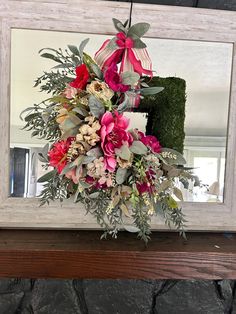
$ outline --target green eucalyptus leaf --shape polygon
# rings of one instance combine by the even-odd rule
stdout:
[[[80,57],[81,56],[79,51],[77,47],[73,45],[68,45],[69,50],[75,55],[79,56]]]
[[[71,59],[74,63],[76,66],[80,65],[81,63],[80,59],[76,56],[74,54],[73,56],[72,54]]]
[[[94,161],[96,158],[95,156],[84,156],[83,162],[81,163],[86,164],[88,164]]]
[[[53,170],[47,173],[40,177],[37,181],[38,183],[42,183],[47,181],[49,180],[57,173],[56,169],[53,169]]]
[[[123,25],[125,26],[123,27],[127,27],[128,23],[129,23],[129,19],[127,19]]]
[[[169,165],[182,165],[186,164],[186,161],[182,154],[181,154],[177,151],[173,149],[167,148],[161,148],[161,153],[160,153],[162,157]],[[179,169],[175,169],[178,170],[181,172],[181,170]]]
[[[100,147],[96,147],[91,149],[87,152],[87,156],[93,156],[97,158],[101,157],[103,155],[102,151]]]
[[[81,42],[79,48],[79,54],[82,60],[83,56],[83,52],[85,47],[89,41],[89,38],[87,38]]]
[[[121,75],[122,80],[122,84],[127,85],[131,85],[133,86],[137,84],[140,77],[138,73],[129,71],[125,71],[127,72],[123,72]]]
[[[116,174],[116,180],[117,184],[123,184],[126,179],[127,175],[127,169],[119,168],[118,167]]]
[[[92,185],[84,181],[80,180],[79,183],[79,185],[83,187],[85,189],[90,187]]]
[[[148,23],[139,23],[132,25],[128,31],[127,35],[128,37],[132,37],[132,36],[141,38],[149,29],[150,28],[150,24]]]
[[[42,153],[38,153],[37,156],[39,160],[40,161],[44,163],[48,162],[48,159],[45,158],[45,155],[44,157]]]
[[[71,119],[66,118],[60,125],[61,129],[65,130],[63,131],[68,131],[72,129],[74,129],[75,125]]]
[[[94,63],[95,64],[91,64],[91,66],[92,70],[97,77],[98,78],[101,80],[103,79],[103,74],[101,70],[98,65]]]
[[[41,116],[42,116],[43,121],[46,123],[49,121],[50,115],[47,111],[43,111],[45,112],[42,112]]]
[[[100,193],[98,192],[94,192],[88,195],[89,198],[94,199],[98,198]]]
[[[31,137],[33,137],[39,135],[40,130],[39,132],[39,130],[36,130],[31,133]]]
[[[60,64],[53,67],[52,69],[57,69],[64,68],[62,69],[67,68],[73,67],[75,66],[71,63],[62,63],[64,64]]]
[[[42,156],[44,156],[45,159],[48,159],[49,143],[47,143],[43,148],[41,152]]]
[[[115,18],[112,18],[113,23],[118,32],[121,32],[126,33],[126,31],[127,31],[122,22]]]
[[[129,160],[131,156],[131,152],[128,146],[124,144],[124,146],[123,144],[120,148],[116,149],[115,150],[116,155],[117,155],[121,158],[125,160]]]
[[[69,118],[68,119],[73,122],[74,126],[80,125],[82,122],[82,120],[74,114],[70,112],[69,113]]]
[[[27,108],[22,111],[21,110],[20,116],[19,116],[22,121],[26,120],[24,119],[26,118],[23,118],[24,113],[28,112],[29,111],[35,110],[35,107],[29,107]]]
[[[149,88],[149,85],[145,82],[141,82],[141,86],[147,88]]]
[[[145,43],[141,40],[139,39],[141,38],[137,38],[135,39],[134,40],[134,48],[146,48],[147,47]]]
[[[140,94],[144,96],[157,94],[158,93],[164,90],[164,88],[162,87],[147,87],[149,88],[144,88],[140,89]]]
[[[78,126],[67,129],[63,129],[62,123],[61,125],[64,132],[62,136],[61,135],[61,139],[65,140],[66,139],[71,136],[76,136],[78,132],[79,127]]]
[[[92,114],[93,115],[97,118],[99,118],[104,114],[105,110],[105,108],[101,101],[96,98],[95,96],[91,95],[89,98],[89,107]]]
[[[78,188],[74,196],[74,200],[73,200],[75,204],[77,202],[80,195],[80,191]]]
[[[76,107],[72,109],[72,112],[76,112],[76,113],[80,114],[80,115],[85,117],[89,115],[87,110],[81,107]]]
[[[77,167],[81,166],[85,157],[84,155],[80,155],[80,156],[76,158],[73,162],[73,166],[74,165]]]
[[[132,225],[123,225],[123,228],[127,231],[133,233],[141,232],[140,231],[140,229]]]
[[[122,103],[121,102],[117,108],[117,111],[120,112],[120,113],[125,111],[130,108],[130,104],[129,97],[127,93],[124,94],[124,99]]]
[[[25,122],[27,122],[31,120],[35,117],[39,115],[38,113],[33,113],[28,115],[24,118]]]
[[[69,171],[76,167],[73,162],[69,163],[63,168],[63,169],[60,174],[60,176],[63,176],[64,175]]]
[[[44,53],[40,55],[42,56],[40,57],[42,57],[53,60],[54,61],[59,63],[63,63],[60,59],[52,54],[48,53]]]
[[[135,154],[141,155],[145,155],[147,152],[147,147],[140,141],[134,141],[130,147],[130,151],[134,153]]]
[[[38,51],[39,55],[42,51],[46,50],[51,51],[57,54],[58,52],[56,49],[52,48],[43,48]]]

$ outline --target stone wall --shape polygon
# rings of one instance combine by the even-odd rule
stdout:
[[[38,280],[2,279],[0,282],[0,313],[3,314],[212,314],[236,314],[235,282],[230,280],[216,281],[198,281],[192,280],[188,281],[176,280],[69,280]]]

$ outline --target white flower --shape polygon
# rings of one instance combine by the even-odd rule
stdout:
[[[113,97],[114,93],[106,84],[105,82],[93,81],[87,87],[87,92],[91,94],[104,101],[108,101]]]

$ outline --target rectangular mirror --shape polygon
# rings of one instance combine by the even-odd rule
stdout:
[[[185,132],[184,153],[188,167],[194,167],[193,172],[198,176],[202,187],[191,187],[192,192],[186,191],[180,182],[179,186],[184,194],[184,200],[194,202],[223,202],[225,167],[228,120],[228,114],[232,65],[233,44],[216,42],[147,38],[146,42],[150,56],[153,62],[154,75],[162,77],[175,77],[182,78],[186,83],[186,112],[184,128]],[[78,44],[86,38],[91,38],[86,48],[86,52],[92,56],[109,36],[105,35],[85,34],[62,32],[17,29],[11,29],[11,122],[10,131],[11,162],[10,181],[10,195],[16,197],[34,197],[40,194],[42,183],[37,183],[37,179],[45,172],[37,156],[46,142],[31,136],[30,132],[21,129],[26,123],[20,119],[20,113],[26,108],[45,99],[45,93],[39,92],[39,88],[33,88],[34,81],[42,75],[44,70],[48,71],[56,64],[52,61],[39,56],[38,51],[45,47],[66,49],[68,44]],[[146,131],[147,118],[145,113],[125,113],[130,119],[132,128],[137,128],[144,132]]]
[[[235,54],[236,32],[236,12],[231,12],[134,3],[131,23],[147,21],[152,25],[144,40],[147,44],[157,75],[161,77],[180,77],[186,81],[186,108],[184,154],[188,165],[194,168],[202,183],[201,189],[193,188],[193,192],[184,194],[183,210],[186,215],[189,230],[215,230],[236,231],[236,193],[236,167],[235,163],[236,145],[236,58]],[[92,215],[86,215],[81,204],[64,203],[62,207],[57,201],[47,206],[40,207],[37,197],[42,187],[36,180],[44,171],[36,156],[45,143],[30,136],[30,132],[22,130],[23,123],[19,118],[20,112],[28,106],[38,102],[45,97],[33,85],[36,78],[56,64],[39,56],[38,51],[45,47],[65,48],[68,44],[79,45],[82,39],[91,38],[86,51],[92,55],[106,39],[116,34],[111,21],[112,16],[123,21],[129,17],[130,3],[82,0],[79,5],[72,1],[68,11],[68,4],[53,2],[53,9],[49,2],[40,3],[35,1],[33,6],[22,0],[4,2],[0,4],[0,117],[0,129],[1,133],[0,144],[2,155],[0,166],[0,227],[19,228],[99,228]],[[128,113],[134,126],[146,129],[147,117],[144,112]],[[161,217],[153,217],[152,229],[167,230]],[[19,16],[19,12],[25,13]]]

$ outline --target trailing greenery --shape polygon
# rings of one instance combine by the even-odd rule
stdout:
[[[149,86],[161,86],[165,89],[160,93],[154,95],[150,95],[141,100],[139,107],[136,111],[141,112],[147,112],[148,121],[146,128],[146,135],[153,135],[157,137],[163,147],[168,147],[176,150],[183,154],[185,133],[184,130],[185,113],[186,93],[186,85],[185,80],[175,77],[170,77],[164,78],[158,77],[154,77],[148,83]]]

